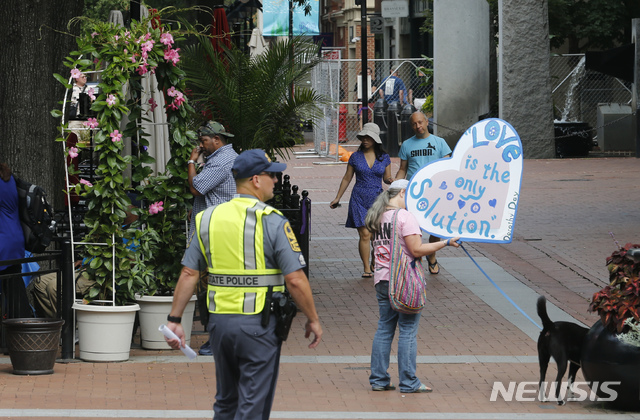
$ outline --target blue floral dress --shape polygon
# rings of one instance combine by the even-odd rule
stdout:
[[[385,169],[391,162],[388,153],[381,156],[382,160],[376,159],[372,167],[369,167],[363,152],[357,150],[351,156],[348,162],[353,168],[355,173],[356,181],[352,191],[349,203],[348,216],[345,226],[349,228],[355,228],[364,226],[367,212],[377,197],[383,190],[381,186]]]

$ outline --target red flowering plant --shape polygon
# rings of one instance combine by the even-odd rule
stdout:
[[[631,328],[630,322],[637,323],[640,319],[640,261],[637,261],[629,255],[629,251],[636,248],[640,248],[640,244],[628,244],[614,252],[606,259],[610,280],[610,284],[598,292],[594,294],[589,308],[589,312],[596,312],[600,315],[603,325],[612,332],[625,333]]]

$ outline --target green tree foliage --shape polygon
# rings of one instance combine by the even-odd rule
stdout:
[[[609,0],[549,0],[549,19],[551,39],[551,46],[556,48],[568,42],[569,52],[574,53],[597,49],[608,49],[620,44],[630,43],[631,33],[631,19],[640,17],[640,2],[636,0],[619,0],[615,1]]]
[[[636,0],[548,0],[549,29],[551,48],[558,48],[568,42],[569,53],[578,53],[590,50],[607,49],[630,41],[631,29],[631,19],[640,17],[640,1]],[[425,14],[425,21],[421,28],[421,32],[433,33],[433,1],[429,0],[430,8]],[[495,34],[498,34],[498,0],[487,0],[490,6],[490,13]]]
[[[183,54],[187,85],[191,90],[196,107],[207,117],[220,122],[234,134],[232,144],[238,152],[253,148],[262,148],[271,156],[284,156],[297,138],[301,137],[300,122],[311,118],[319,112],[318,104],[323,102],[323,98],[312,89],[301,87],[309,72],[319,61],[317,46],[298,37],[271,45],[270,49],[257,57],[250,57],[235,47],[219,53],[215,50],[209,37],[200,36],[197,43],[184,48]],[[292,97],[291,85],[297,86]]]

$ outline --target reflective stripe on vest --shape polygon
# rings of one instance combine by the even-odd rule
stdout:
[[[269,286],[273,286],[274,291],[284,291],[284,278],[279,269],[267,269],[264,253],[264,237],[262,217],[273,212],[282,213],[254,198],[240,197],[208,209],[196,215],[196,225],[199,243],[208,265],[209,281],[207,300],[209,312],[221,314],[256,314],[261,312],[264,307],[266,295]]]

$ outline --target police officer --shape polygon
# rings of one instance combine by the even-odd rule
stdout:
[[[199,270],[207,270],[209,275],[207,304],[210,314],[208,327],[216,368],[217,391],[214,412],[216,420],[237,419],[269,419],[278,374],[281,342],[275,335],[275,316],[268,313],[265,327],[262,318],[270,293],[287,289],[306,318],[305,337],[314,336],[308,348],[315,348],[321,340],[322,329],[315,307],[309,283],[303,269],[306,265],[294,234],[289,223],[280,212],[264,203],[272,197],[277,172],[282,172],[287,166],[282,163],[272,163],[263,150],[246,150],[237,157],[232,168],[238,192],[232,200],[209,208],[196,217],[197,234],[189,244],[182,261],[183,267],[175,292],[167,327],[176,333],[180,340],[166,340],[174,350],[186,344],[180,318],[189,299],[193,295],[199,276]]]

